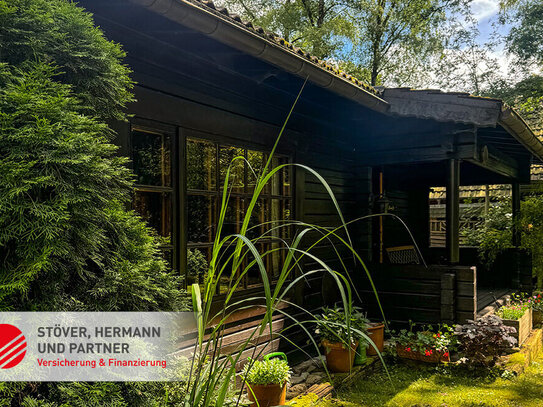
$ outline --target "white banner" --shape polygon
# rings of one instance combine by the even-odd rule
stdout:
[[[0,312],[0,381],[175,381],[180,379],[188,365],[187,360],[176,356],[177,345],[187,333],[194,329],[194,318],[192,313],[142,312]]]

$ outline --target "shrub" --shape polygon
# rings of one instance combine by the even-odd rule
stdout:
[[[1,137],[3,142],[0,146],[0,229],[0,302],[3,308],[41,310],[165,310],[180,308],[180,279],[167,271],[154,239],[141,219],[125,208],[130,199],[131,178],[124,158],[114,156],[116,148],[109,143],[110,133],[106,125],[81,114],[79,101],[74,97],[69,86],[54,81],[55,69],[43,64],[27,64],[24,70],[2,68],[3,85],[0,89]]]
[[[197,278],[204,275],[208,270],[209,265],[203,253],[197,249],[193,250],[188,249],[187,252],[187,263],[188,275],[192,277],[196,277]]]
[[[39,62],[59,67],[59,74],[55,80],[70,85],[74,95],[81,103],[80,108],[85,114],[103,119],[114,118],[123,120],[126,116],[123,107],[134,98],[130,91],[133,85],[129,75],[131,70],[120,61],[126,55],[119,45],[106,39],[100,29],[95,26],[91,15],[70,1],[60,0],[0,0],[0,62],[15,67],[21,67],[28,62]]]
[[[108,117],[123,118],[122,106],[131,99],[129,72],[120,61],[123,53],[119,46],[106,40],[93,24],[91,16],[73,4],[62,0],[15,0],[8,2],[0,0],[0,115],[0,186],[0,309],[35,310],[174,310],[186,307],[179,277],[167,269],[158,249],[158,243],[144,223],[134,212],[127,210],[131,200],[132,176],[126,165],[127,160],[116,155],[117,147],[111,144],[114,134],[103,121]]]
[[[187,308],[187,303],[179,276],[168,270],[158,248],[158,242],[141,218],[128,208],[130,204],[133,178],[126,165],[127,160],[118,156],[112,142],[114,135],[106,124],[107,119],[126,119],[124,105],[132,100],[130,71],[120,60],[125,56],[120,46],[107,40],[99,29],[94,27],[92,17],[72,2],[64,0],[0,0],[0,195],[0,310],[92,311],[99,310],[173,310]],[[0,405],[38,405],[42,406],[79,405],[114,406],[163,405],[168,391],[180,392],[173,384],[133,383],[0,383]]]
[[[255,385],[262,385],[277,384],[282,385],[290,381],[291,373],[290,367],[286,361],[275,358],[273,359],[265,360],[261,361],[257,360],[256,361],[249,359],[242,372],[242,376],[247,383]]]
[[[502,320],[497,315],[489,315],[474,321],[470,321],[466,324],[456,326],[455,333],[458,338],[460,350],[466,361],[474,365],[493,366],[499,357],[507,350],[515,346],[518,341],[510,335],[516,332],[515,328],[504,325]]]

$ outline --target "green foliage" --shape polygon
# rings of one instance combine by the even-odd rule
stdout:
[[[427,65],[431,58],[440,55],[443,50],[446,38],[443,31],[447,20],[468,4],[469,0],[338,0],[298,0],[290,1],[266,0],[223,0],[224,3],[267,29],[278,33],[291,43],[308,51],[320,58],[334,61],[343,69],[374,85],[385,83],[413,84],[413,78],[427,69]]]
[[[125,159],[115,156],[116,147],[109,143],[112,136],[106,125],[81,113],[80,101],[73,96],[70,86],[55,81],[55,70],[48,65],[27,63],[22,69],[2,67],[3,81],[0,91],[0,136],[3,142],[0,148],[0,246],[0,299],[4,307],[14,307],[19,309],[132,310],[175,309],[180,306],[179,279],[165,269],[155,242],[143,222],[131,212],[124,209],[129,202],[131,179]]]
[[[543,246],[541,243],[543,240],[543,196],[539,194],[535,194],[525,198],[521,204],[520,226],[522,231],[522,237],[521,242],[522,246],[528,249],[532,252],[532,257],[533,275],[538,277],[538,283],[543,285]]]
[[[473,366],[493,366],[497,360],[506,350],[511,348],[516,345],[517,341],[510,335],[515,332],[515,328],[504,325],[502,320],[498,317],[494,315],[488,315],[475,321],[468,321],[463,325],[457,325],[455,328],[455,333],[458,338],[459,349],[466,362]]]
[[[126,115],[122,110],[127,103],[133,100],[131,92],[132,82],[129,76],[130,70],[120,62],[125,55],[119,45],[106,40],[101,30],[95,27],[91,16],[73,3],[65,0],[0,0],[0,61],[14,67],[21,67],[27,62],[40,62],[60,68],[57,80],[70,85],[73,93],[80,101],[80,111],[92,116],[97,116],[102,119],[111,118],[123,119]]]
[[[496,314],[501,318],[507,320],[519,320],[525,313],[528,307],[524,307],[520,305],[513,304],[511,305],[503,306],[499,308]]]
[[[203,276],[207,271],[209,266],[205,257],[202,252],[196,249],[192,250],[188,249],[187,252],[187,264],[188,274],[194,277]]]
[[[125,119],[124,105],[132,99],[129,69],[120,62],[124,54],[119,45],[106,40],[100,30],[94,27],[91,16],[71,2],[63,0],[0,0],[0,168],[0,309],[58,311],[167,310],[188,309],[188,304],[178,276],[168,270],[159,250],[155,235],[135,213],[126,209],[130,204],[133,178],[126,166],[127,160],[118,156],[112,142],[114,135],[105,123],[106,119]],[[184,395],[177,383],[156,384],[152,383],[0,383],[0,405],[45,406],[160,406],[168,399],[179,403]]]
[[[322,314],[316,318],[317,327],[315,331],[316,334],[332,343],[343,342],[347,344],[351,342],[360,341],[358,343],[367,344],[367,341],[363,335],[364,333],[367,337],[367,330],[369,321],[358,307],[353,307],[351,313],[340,307],[329,308],[323,306]]]
[[[497,314],[500,318],[510,320],[517,320],[521,318],[528,309],[533,308],[534,303],[537,297],[533,298],[524,293],[516,293],[511,296],[511,298],[506,305],[499,308]]]
[[[525,62],[533,59],[543,64],[543,4],[539,1],[529,0],[519,2],[516,11],[515,19],[520,23],[512,27],[507,37],[507,44],[509,51],[519,56]]]
[[[284,360],[274,358],[267,360],[249,360],[247,364],[244,367],[242,374],[248,384],[260,385],[279,384],[281,386],[289,381],[291,376],[291,371],[288,363]]]
[[[505,38],[505,48],[514,59],[510,67],[511,74],[509,78],[496,82],[490,90],[489,95],[501,98],[518,111],[537,134],[543,134],[543,4],[537,0],[504,0],[501,22],[511,27]]]
[[[231,181],[237,164],[246,158],[242,156],[234,156],[225,174],[218,222],[207,277],[203,285],[195,284],[191,286],[194,315],[197,322],[198,333],[197,354],[191,374],[190,388],[184,403],[184,407],[192,407],[199,403],[203,406],[223,405],[236,375],[236,366],[256,338],[266,335],[277,336],[301,350],[301,346],[289,338],[290,331],[294,328],[303,330],[315,350],[320,354],[319,346],[306,325],[311,324],[316,320],[315,315],[302,307],[296,306],[296,311],[306,316],[302,319],[285,311],[282,306],[291,303],[288,299],[293,290],[310,276],[325,272],[334,279],[348,322],[353,309],[352,284],[345,262],[341,261],[341,272],[334,270],[324,261],[318,258],[311,250],[324,242],[334,246],[338,259],[342,259],[336,244],[350,252],[366,273],[379,305],[379,299],[369,272],[363,260],[352,247],[345,220],[332,190],[322,176],[309,167],[298,164],[286,164],[274,165],[273,156],[302,91],[302,87],[287,117],[262,169],[257,176],[253,193],[241,218],[241,226],[238,233],[230,234],[223,230],[231,196]],[[250,230],[261,193],[277,174],[289,165],[296,166],[301,170],[308,172],[319,180],[328,193],[341,221],[340,225],[334,229],[288,220],[276,220],[270,227],[276,230],[298,226],[294,237],[288,241],[268,232],[260,234]],[[265,311],[256,326],[248,332],[247,336],[228,357],[221,357],[225,325],[232,313],[258,305]],[[235,298],[236,292],[249,272],[258,273],[262,286],[261,292],[252,297]],[[278,251],[285,253],[283,263],[271,270],[268,258]],[[274,330],[274,315],[280,315],[293,322],[287,328]],[[315,270],[303,270],[299,264],[305,257],[318,264]],[[214,298],[220,290],[224,297],[222,310],[213,311]],[[258,358],[267,348],[253,348],[253,359]],[[271,249],[263,251],[260,242],[273,240]],[[212,323],[212,330],[207,335],[206,330]],[[276,277],[272,286],[271,276]]]
[[[481,260],[485,261],[488,267],[490,267],[500,252],[512,245],[512,218],[511,201],[508,199],[504,199],[495,204],[491,205],[488,212],[480,226],[472,229],[464,229],[462,233],[466,240],[466,244],[478,247]]]
[[[462,231],[468,245],[477,246],[482,260],[487,262],[489,268],[500,252],[512,245],[512,228],[513,224],[510,199],[505,199],[491,206],[488,214],[480,226],[476,228]],[[521,203],[520,219],[518,225],[522,233],[521,238],[521,247],[531,250],[532,254],[533,275],[538,277],[539,283],[543,282],[543,246],[541,242],[543,238],[543,196],[537,192],[532,195],[525,197]]]

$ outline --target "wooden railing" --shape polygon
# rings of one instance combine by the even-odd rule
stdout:
[[[372,264],[370,268],[372,278],[376,286],[386,319],[394,323],[404,324],[409,321],[432,324],[441,323],[466,322],[465,320],[475,318],[477,299],[477,283],[476,268],[465,266],[431,266],[427,268],[417,265]],[[368,278],[358,277],[356,284],[371,317],[376,318],[382,318],[373,292],[370,288]]]

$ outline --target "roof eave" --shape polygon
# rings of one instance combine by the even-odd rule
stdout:
[[[388,110],[389,106],[388,102],[341,77],[331,73],[321,67],[282,47],[257,35],[253,32],[189,2],[181,0],[129,0],[171,20],[200,32],[211,37],[220,42],[265,61],[304,79],[308,78],[310,82],[356,102],[372,110],[384,113]]]
[[[543,161],[543,144],[537,137],[529,126],[519,114],[513,109],[503,103],[498,122],[501,126],[523,145],[537,158]]]

